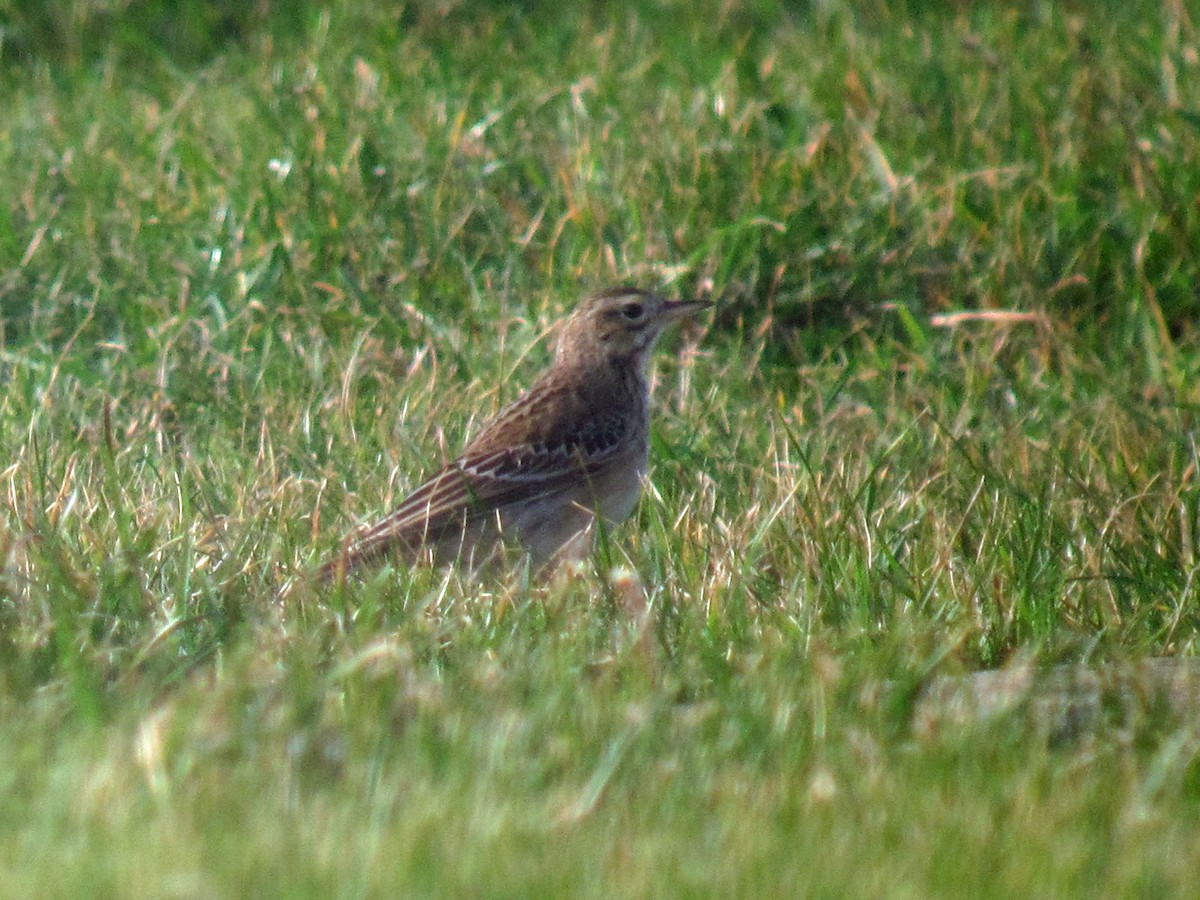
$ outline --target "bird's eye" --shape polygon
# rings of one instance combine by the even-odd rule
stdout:
[[[622,315],[629,320],[635,320],[641,318],[644,311],[643,306],[639,303],[634,302],[625,305],[622,309]]]

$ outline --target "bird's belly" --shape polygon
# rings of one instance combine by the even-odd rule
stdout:
[[[643,465],[632,465],[623,471],[608,473],[601,484],[596,485],[596,498],[595,507],[604,519],[613,523],[619,523],[628,517],[634,508],[640,495],[645,468]]]
[[[515,535],[530,555],[535,565],[539,565],[562,553],[572,556],[583,556],[590,547],[591,537],[590,532],[597,512],[607,523],[616,524],[626,519],[636,506],[646,468],[646,454],[631,454],[628,464],[612,466],[586,484],[568,491],[555,492],[540,499],[508,510],[503,516],[503,531]]]

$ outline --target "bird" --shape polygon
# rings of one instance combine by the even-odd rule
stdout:
[[[647,369],[652,352],[665,327],[712,305],[704,300],[672,300],[632,285],[602,290],[583,299],[557,326],[554,358],[527,390],[488,421],[459,455],[421,484],[389,515],[352,533],[318,572],[323,582],[339,579],[366,564],[395,560],[438,565],[464,563],[470,572],[491,564],[505,545],[518,544],[536,570],[556,560],[582,560],[590,549],[598,518],[608,525],[623,521],[634,509],[648,468],[650,397]]]

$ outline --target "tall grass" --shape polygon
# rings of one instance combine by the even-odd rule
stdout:
[[[0,893],[142,896],[447,894],[1008,896],[1189,895],[1197,869],[1195,724],[1163,708],[1114,708],[1084,737],[1050,740],[1021,712],[971,724],[914,730],[914,704],[931,678],[1005,666],[1192,657],[1198,636],[1197,253],[1200,242],[1200,43],[1188,7],[1020,3],[935,9],[902,3],[669,5],[75,3],[10,3],[0,26],[0,622]],[[356,521],[389,508],[547,360],[546,329],[585,290],[625,281],[719,301],[712,318],[667,343],[657,363],[652,481],[635,516],[575,579],[383,569],[339,588],[278,591],[318,562]]]

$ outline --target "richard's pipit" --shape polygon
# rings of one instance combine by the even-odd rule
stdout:
[[[368,561],[393,556],[405,561],[462,562],[473,568],[488,560],[502,541],[519,541],[537,567],[556,557],[581,555],[589,547],[596,515],[611,524],[623,520],[634,508],[647,467],[649,436],[649,389],[646,374],[648,359],[664,327],[709,305],[700,301],[672,301],[638,288],[620,287],[589,296],[558,327],[555,360],[523,395],[496,415],[455,459],[420,486],[389,516],[349,536],[342,550],[319,570],[323,578],[335,577]]]

